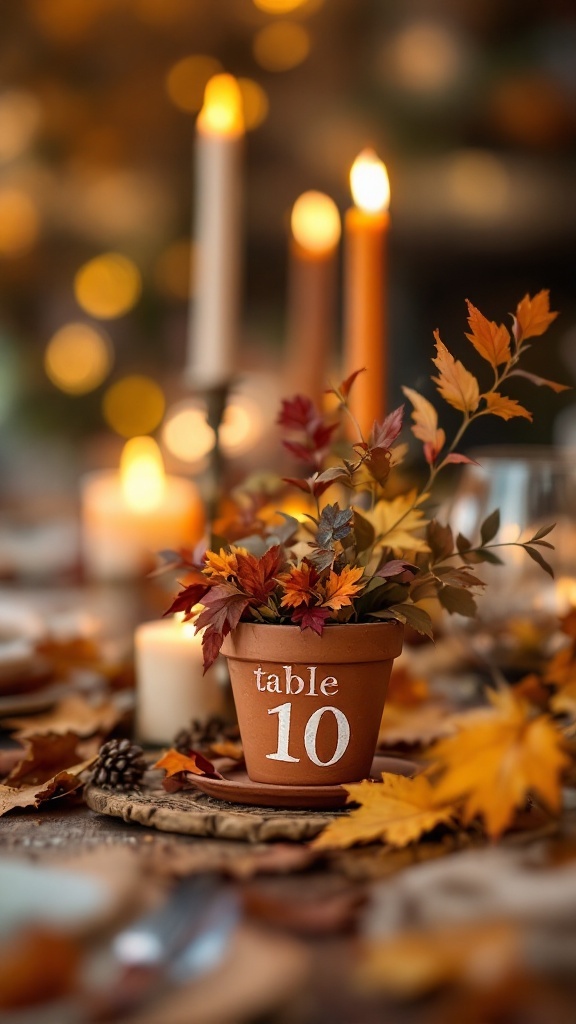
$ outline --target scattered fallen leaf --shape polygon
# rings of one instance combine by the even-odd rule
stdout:
[[[362,987],[386,992],[400,999],[418,998],[447,984],[466,981],[482,985],[496,981],[517,967],[521,960],[521,934],[518,928],[509,922],[491,922],[445,926],[432,929],[404,931],[391,938],[373,942],[365,947],[358,974],[358,980]]]
[[[425,678],[419,678],[414,676],[403,666],[394,665],[387,693],[387,700],[393,704],[411,706],[418,705],[429,699],[430,694],[428,682]]]
[[[169,792],[175,792],[190,781],[190,776],[202,776],[216,778],[222,777],[217,771],[212,763],[199,752],[191,751],[187,755],[171,748],[153,767],[159,769],[163,769],[167,772],[163,782],[163,787]]]
[[[570,764],[563,738],[551,720],[545,715],[534,715],[533,708],[506,688],[489,694],[492,707],[471,712],[459,718],[460,729],[456,735],[439,741],[429,750],[429,756],[442,775],[435,787],[436,800],[445,803],[464,800],[464,821],[468,823],[477,816],[482,816],[488,836],[497,837],[512,823],[516,811],[522,808],[530,794],[537,794],[551,811],[559,812],[561,800],[561,773]]]
[[[37,926],[18,933],[0,946],[0,1010],[14,1010],[32,1006],[67,995],[73,990],[81,956],[81,949],[71,936],[64,936],[45,927]]]
[[[65,676],[72,670],[83,667],[92,667],[100,661],[101,655],[99,647],[94,640],[83,637],[75,637],[70,639],[60,640],[50,637],[39,642],[36,647],[37,653],[49,660],[57,674]]]
[[[82,773],[92,765],[93,758],[58,772],[51,778],[43,783],[14,787],[6,785],[0,785],[0,817],[11,810],[32,807],[36,808],[52,798],[68,795],[80,788],[83,784]]]
[[[359,803],[361,807],[351,810],[349,815],[334,820],[312,843],[314,849],[328,849],[339,848],[381,840],[395,847],[401,847],[416,840],[440,824],[450,825],[454,821],[455,807],[447,801],[441,806],[428,779],[422,775],[412,779],[383,772],[381,783],[366,780],[360,783],[346,786],[349,802]]]
[[[91,763],[96,753],[95,745],[88,745],[81,742],[75,733],[58,734],[48,733],[26,737],[24,753],[19,761],[11,771],[5,780],[8,787],[29,786],[40,786],[53,780],[57,774],[68,771],[78,775],[81,762]]]
[[[399,745],[428,745],[436,740],[453,734],[457,730],[445,705],[441,703],[428,702],[413,707],[392,702],[387,702],[384,711],[378,739],[378,748],[393,748]]]
[[[228,758],[238,761],[242,760],[244,756],[242,744],[239,742],[223,741],[219,742],[211,743],[209,748],[212,755],[219,757]]]
[[[73,733],[81,737],[88,737],[97,732],[107,736],[120,720],[123,714],[113,702],[108,700],[96,707],[80,695],[74,694],[66,697],[50,710],[42,714],[4,719],[2,725],[7,728],[18,731],[18,738],[23,739],[30,736],[47,733],[58,734]]]

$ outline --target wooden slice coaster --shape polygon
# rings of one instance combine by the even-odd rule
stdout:
[[[344,807],[327,810],[266,807],[233,803],[204,792],[185,790],[170,794],[164,792],[158,773],[149,775],[140,792],[126,793],[101,789],[92,785],[85,788],[84,798],[89,807],[98,813],[120,818],[163,831],[188,835],[254,842],[305,841],[312,839],[331,821],[348,812]],[[387,764],[379,770],[395,771],[399,774],[412,774],[416,768],[414,763],[395,758],[377,758]]]

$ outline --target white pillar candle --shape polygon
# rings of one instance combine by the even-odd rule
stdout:
[[[165,476],[160,452],[152,438],[134,438],[126,444],[119,471],[100,471],[87,475],[82,482],[82,544],[83,562],[87,575],[96,579],[125,579],[143,574],[153,566],[155,552],[193,545],[201,538],[204,527],[204,510],[197,488],[187,479],[174,476]]]
[[[195,153],[196,187],[195,218],[195,258],[193,262],[193,304],[189,327],[187,374],[190,384],[196,388],[216,387],[225,383],[233,373],[237,340],[239,311],[241,251],[241,167],[244,129],[241,94],[235,79],[229,75],[216,75],[208,83],[203,107],[198,117]]]
[[[135,630],[135,644],[137,695],[136,730],[138,739],[145,743],[170,744],[180,729],[188,726],[193,718],[203,720],[222,711],[222,694],[216,678],[215,665],[204,676],[200,635],[191,623],[183,623],[177,616],[143,624]]]

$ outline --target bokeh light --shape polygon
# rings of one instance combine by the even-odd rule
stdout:
[[[133,261],[118,253],[106,253],[89,261],[78,270],[74,282],[74,288],[77,301],[84,311],[97,318],[110,319],[124,315],[134,306],[139,299],[142,287],[140,273]]]
[[[511,200],[511,186],[507,169],[499,158],[492,153],[480,150],[464,150],[453,154],[447,165],[445,189],[453,207],[461,214],[474,219],[482,220],[486,218],[497,220],[505,211]]]
[[[202,106],[206,87],[209,80],[221,71],[221,64],[217,59],[206,55],[190,55],[180,60],[171,67],[166,78],[166,89],[171,100],[179,109],[189,113],[197,113]]]
[[[256,402],[246,395],[233,395],[227,405],[219,432],[221,447],[228,457],[237,457],[253,449],[260,438],[264,428],[263,418]]]
[[[281,72],[289,70],[301,64],[307,57],[310,51],[311,45],[310,35],[302,25],[287,21],[271,23],[262,28],[256,35],[253,42],[253,53],[258,64],[267,71],[276,72]]]
[[[30,93],[20,90],[11,90],[0,95],[0,161],[5,162],[12,160],[24,153],[32,141],[40,120],[40,106],[37,99]]]
[[[368,213],[377,213],[388,209],[390,198],[390,187],[386,167],[373,150],[365,148],[355,160],[350,173],[350,183],[352,195],[356,206]]]
[[[385,47],[382,59],[382,68],[387,77],[391,77],[396,85],[407,91],[418,93],[424,96],[444,92],[453,85],[465,69],[467,53],[462,41],[451,28],[439,22],[428,20],[419,20],[407,24]]]
[[[163,391],[155,381],[143,375],[131,375],[118,380],[108,388],[104,396],[102,408],[104,417],[109,426],[119,435],[129,438],[153,432],[158,426],[164,414],[165,402]]]
[[[305,249],[315,254],[332,250],[338,243],[341,233],[341,223],[340,214],[334,201],[328,196],[323,193],[315,191],[309,191],[302,194],[296,201],[292,209],[291,220],[291,230],[296,241]]]
[[[184,237],[174,241],[158,256],[154,268],[154,281],[159,291],[171,298],[186,300],[190,297],[192,280],[192,267],[194,255],[194,248],[189,237]]]
[[[47,376],[56,387],[69,394],[78,395],[87,393],[98,387],[110,372],[113,359],[113,351],[108,337],[95,328],[85,323],[68,323],[55,333],[48,343],[44,357],[44,366]]]
[[[0,191],[0,256],[18,256],[30,250],[37,240],[40,226],[38,212],[31,198],[24,192],[18,189],[6,187]]]
[[[206,410],[200,403],[190,398],[174,405],[168,412],[162,430],[162,440],[167,450],[175,457],[181,461],[190,464],[196,464],[201,462],[214,446],[215,436],[213,429],[208,425],[206,418]]]
[[[256,7],[268,14],[286,14],[296,10],[307,5],[308,0],[253,0]]]
[[[127,505],[136,513],[146,513],[161,505],[165,490],[165,476],[163,460],[159,447],[152,437],[138,436],[128,441],[125,445],[121,456],[120,473],[122,492]]]
[[[247,78],[238,78],[237,83],[241,93],[243,110],[244,123],[246,130],[253,130],[259,127],[265,120],[269,111],[269,100],[266,92],[262,86],[254,80]]]

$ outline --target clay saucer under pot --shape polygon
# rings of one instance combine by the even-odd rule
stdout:
[[[204,776],[194,777],[193,783],[196,788],[214,798],[236,804],[291,809],[332,809],[342,807],[346,804],[348,794],[343,785],[281,785],[256,782],[250,779],[243,763],[231,765],[229,760],[223,761],[215,760],[215,766],[223,778],[212,778]],[[415,762],[396,757],[376,755],[374,759],[369,777],[380,782],[382,771],[409,777],[418,773],[422,767]]]

